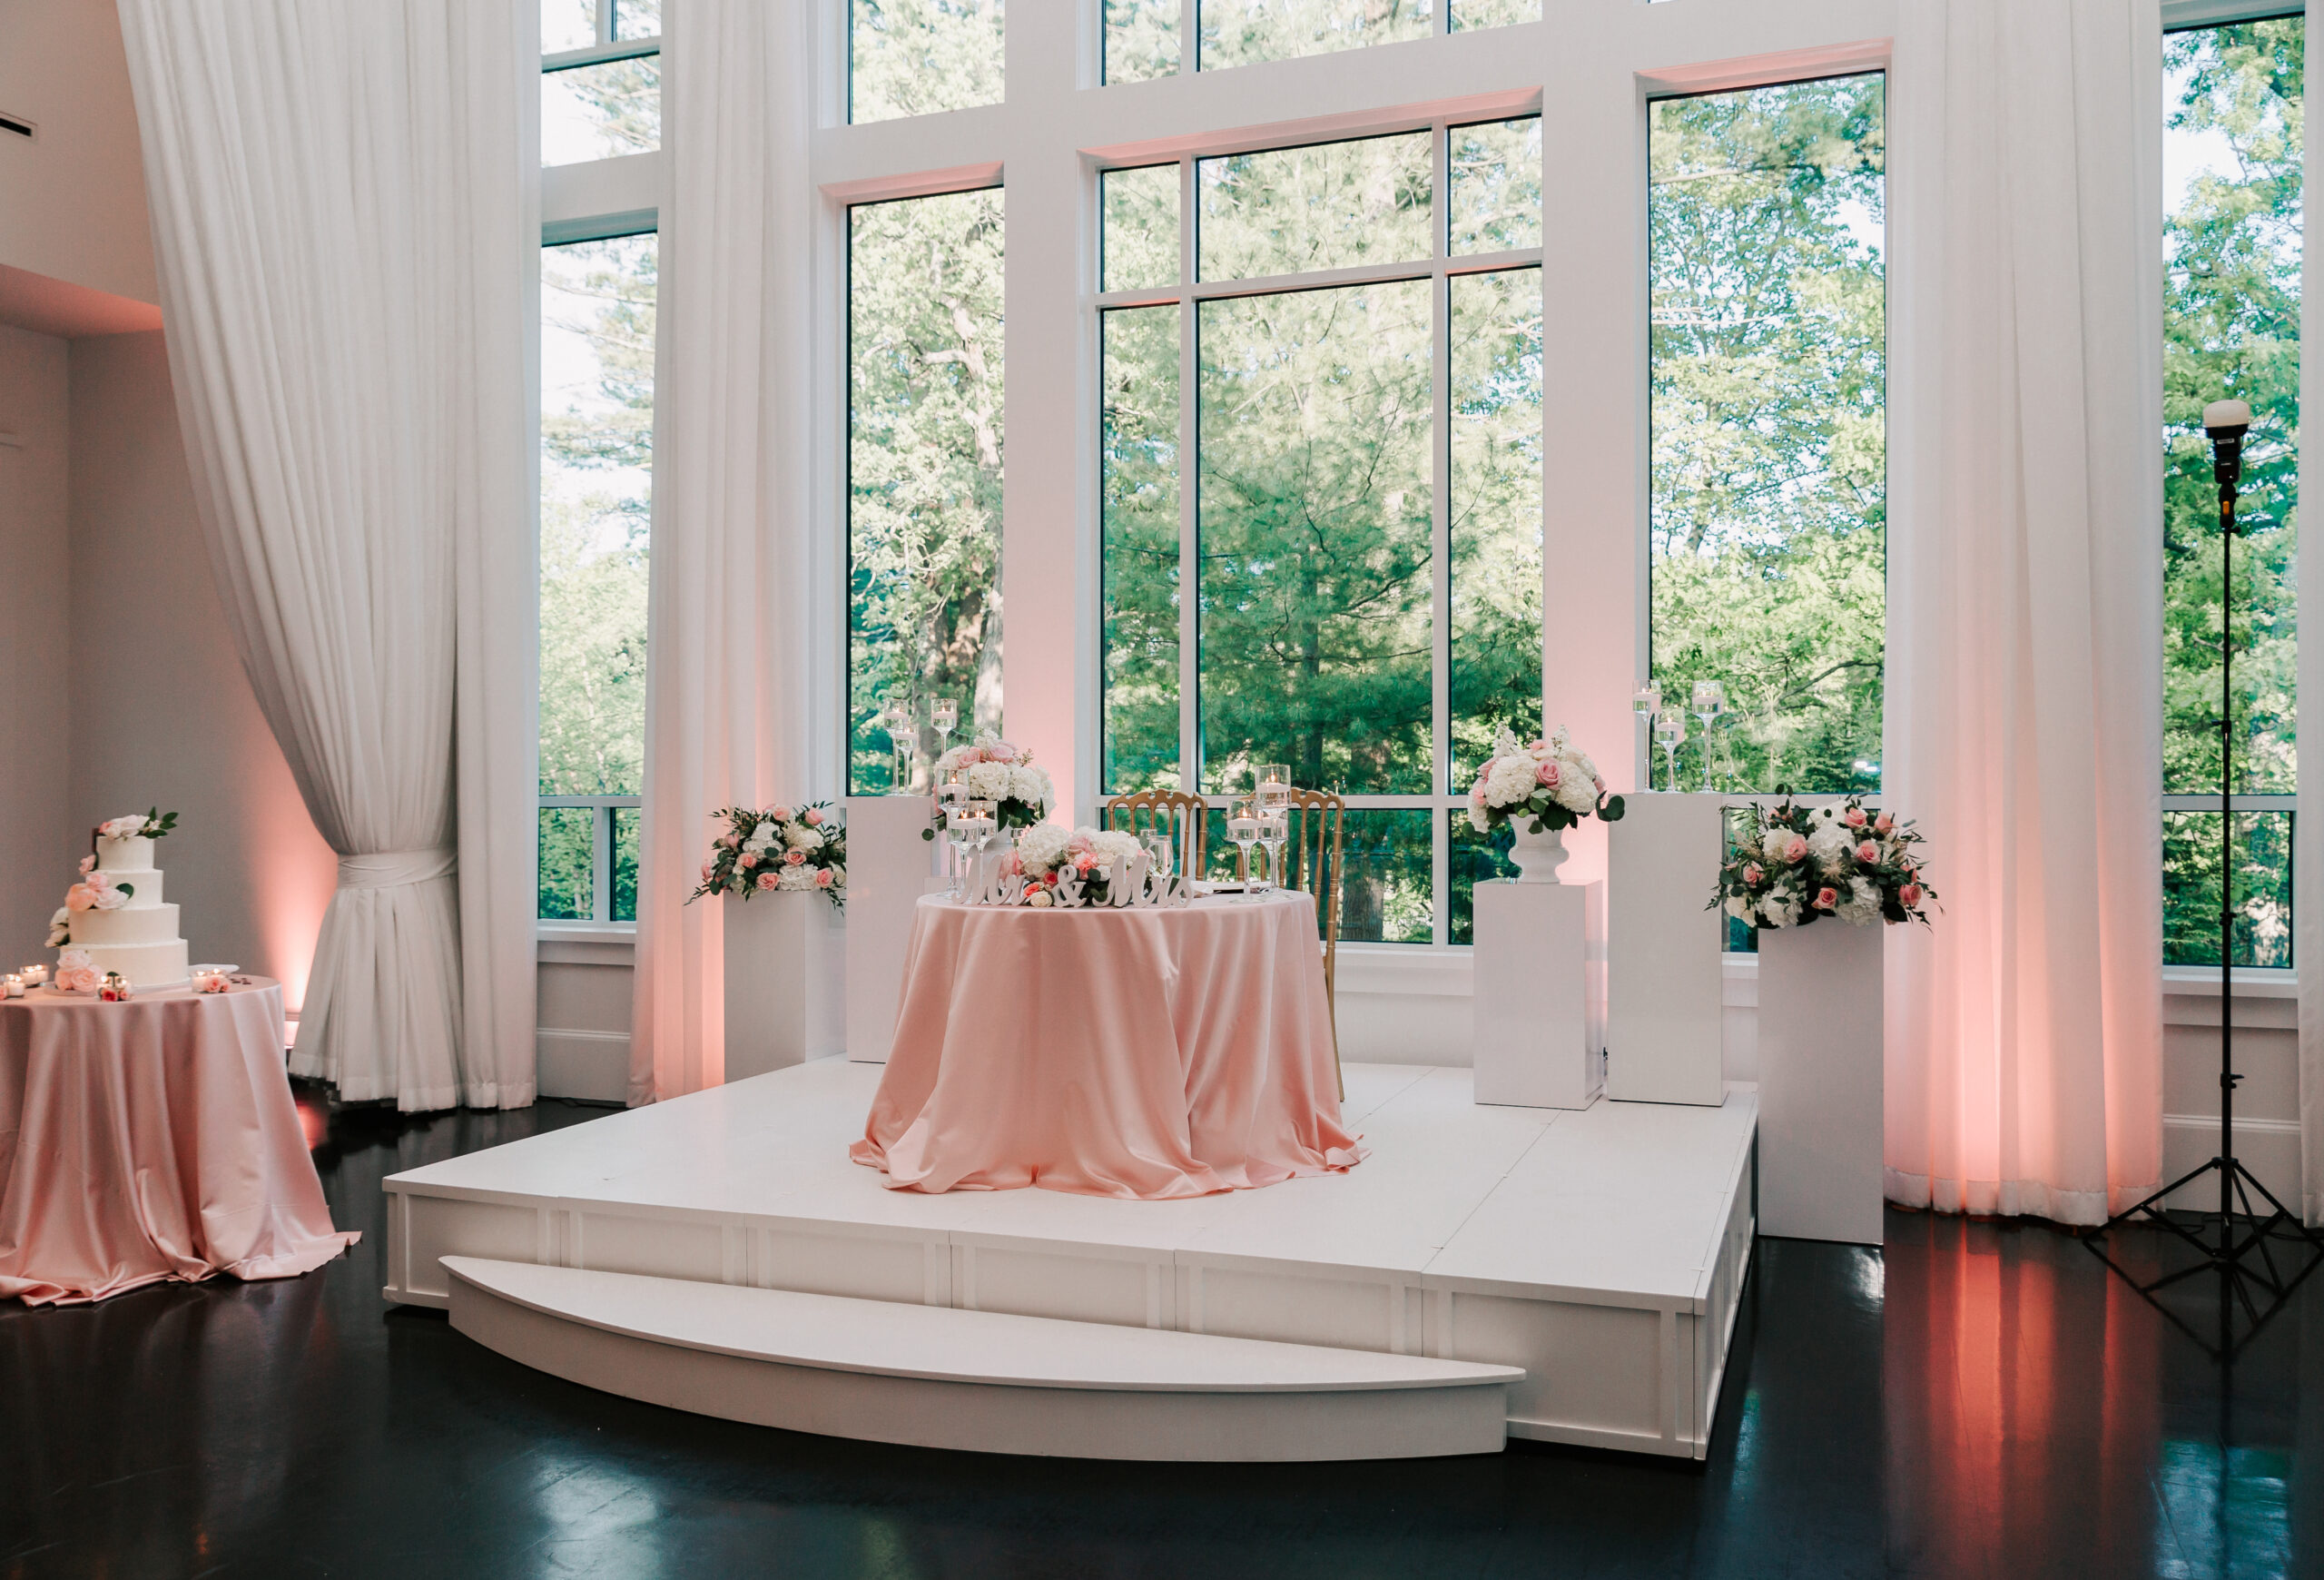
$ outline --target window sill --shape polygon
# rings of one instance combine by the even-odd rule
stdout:
[[[536,923],[536,961],[540,963],[631,966],[635,962],[635,923],[618,923],[544,921]]]

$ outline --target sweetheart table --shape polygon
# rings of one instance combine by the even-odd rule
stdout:
[[[46,988],[0,1003],[0,1294],[34,1304],[89,1302],[162,1279],[198,1281],[222,1271],[248,1280],[298,1276],[334,1258],[360,1234],[334,1230],[283,1070],[284,1012],[279,983],[249,976],[221,994],[161,990],[116,1003]]]
[[[1257,1187],[1353,1166],[1365,1154],[1340,1122],[1334,1050],[1311,897],[1282,891],[1247,903],[1214,895],[1184,906],[1065,909],[965,905],[937,895],[920,900],[908,948],[893,1046],[853,1160],[885,1170],[889,1186],[928,1192],[1038,1187],[1089,1195],[1156,1200]]]

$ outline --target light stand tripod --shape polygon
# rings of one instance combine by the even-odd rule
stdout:
[[[2220,812],[2221,867],[2219,935],[2221,982],[2220,1143],[2217,1156],[2110,1220],[2083,1242],[2217,1360],[2230,1360],[2324,1258],[2324,1235],[2306,1228],[2234,1154],[2234,1088],[2242,1078],[2233,1065],[2232,950],[2234,854],[2231,660],[2232,558],[2242,445],[2252,414],[2241,400],[2221,400],[2206,407],[2202,421],[2212,444],[2222,546]],[[2143,1280],[2119,1265],[2095,1237],[2134,1220],[2163,1229],[2197,1251],[2200,1259],[2171,1272]],[[2156,1299],[2159,1290],[2211,1271],[2219,1278],[2218,1343],[2214,1346]],[[2169,1217],[2162,1205],[2167,1197],[2215,1172],[2219,1193],[2215,1232],[2208,1212],[2191,1229]],[[2302,1267],[2280,1267],[2272,1243],[2311,1252]],[[2272,1210],[2263,1220],[2252,1209],[2253,1191]],[[2240,1338],[2233,1335],[2238,1312],[2249,1325]]]

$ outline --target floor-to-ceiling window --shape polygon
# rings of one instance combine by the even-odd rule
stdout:
[[[625,923],[635,920],[638,823],[643,772],[653,428],[657,238],[651,209],[623,208],[620,212],[561,213],[545,226],[541,259],[539,566],[540,569],[538,915],[542,920]],[[560,167],[650,153],[659,147],[659,0],[544,0],[541,154],[552,175]]]
[[[1222,797],[1256,764],[1287,763],[1296,783],[1339,791],[1350,803],[1341,937],[1397,943],[1466,942],[1467,892],[1492,861],[1451,812],[1499,725],[1538,730],[1541,696],[1541,153],[1539,118],[1531,115],[1111,170],[1101,175],[1102,793],[1169,785]]]
[[[2218,963],[2220,897],[2220,617],[2221,549],[2210,446],[2200,423],[2204,404],[2229,396],[2248,400],[2255,416],[2245,447],[2232,593],[2235,609],[2231,764],[2236,835],[2234,961],[2240,965],[2291,966],[2291,830],[2295,788],[2296,601],[2304,17],[2294,16],[2171,33],[2164,48],[2164,452],[2165,485],[2164,956],[2167,965]]]

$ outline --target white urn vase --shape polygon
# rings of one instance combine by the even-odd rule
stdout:
[[[1540,833],[1531,832],[1537,820],[1521,813],[1510,821],[1515,841],[1510,856],[1521,872],[1515,883],[1554,884],[1561,883],[1558,871],[1569,855],[1564,846],[1561,831],[1542,826]]]

